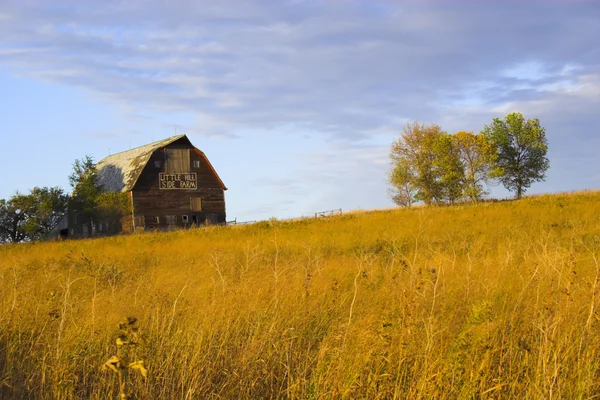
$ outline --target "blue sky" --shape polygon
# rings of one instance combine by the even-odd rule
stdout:
[[[551,166],[545,182],[533,184],[530,193],[600,188],[600,119],[600,4],[596,1],[467,1],[319,0],[125,1],[71,1],[0,0],[0,111],[2,125],[3,171],[0,199],[36,186],[61,186],[67,190],[72,161],[90,153],[97,161],[109,154],[184,132],[207,155],[230,190],[226,194],[228,218],[242,220],[293,217],[340,207],[346,210],[392,207],[386,192],[389,146],[407,121],[435,122],[447,131],[478,131],[493,118],[515,111],[540,119],[548,134]],[[507,196],[502,188],[494,188],[493,195]]]

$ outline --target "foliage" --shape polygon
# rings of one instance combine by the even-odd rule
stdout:
[[[10,242],[17,243],[26,239],[26,232],[22,229],[27,217],[26,210],[23,210],[19,203],[21,203],[20,195],[17,194],[7,201],[4,199],[0,199],[0,242]]]
[[[518,202],[484,202],[454,206],[377,211],[298,221],[279,221],[269,226],[208,227],[200,230],[112,237],[94,240],[0,246],[0,399],[114,399],[120,395],[115,373],[103,373],[99,368],[115,351],[115,328],[125,314],[137,316],[144,331],[143,343],[124,364],[142,360],[152,367],[145,380],[137,371],[128,370],[127,391],[141,399],[229,398],[244,399],[420,399],[589,399],[600,393],[600,319],[600,221],[598,217],[599,191],[527,198]]]
[[[56,187],[35,187],[27,194],[20,194],[18,193],[7,200],[0,200],[0,242],[19,242],[29,240],[37,240],[44,239],[50,232],[60,221],[66,213],[67,197],[60,188]]]
[[[392,143],[390,157],[393,163],[393,171],[390,180],[393,186],[395,182],[408,182],[415,192],[414,198],[427,204],[433,204],[442,200],[443,192],[436,167],[436,142],[443,132],[438,125],[421,123],[415,122],[406,124],[400,138]],[[409,204],[413,202],[405,200],[404,203]]]
[[[549,161],[546,156],[548,148],[545,130],[540,124],[538,119],[525,120],[522,114],[516,112],[507,115],[504,120],[495,118],[490,125],[486,126],[483,131],[487,138],[496,147],[498,156],[495,162],[496,174],[507,189],[515,192],[516,198],[520,198],[533,182],[545,180],[545,174],[549,166]]]
[[[30,217],[26,228],[31,239],[42,239],[59,223],[64,216],[66,212],[68,197],[60,187],[43,187],[41,188],[35,187],[30,191],[29,198],[34,210]]]
[[[394,166],[389,178],[392,187],[390,191],[390,195],[393,201],[398,205],[410,208],[416,199],[416,187],[415,187],[412,179],[413,173],[409,164],[404,160],[398,160]]]
[[[131,214],[131,201],[127,193],[119,192],[113,192],[105,191],[100,193],[96,199],[95,207],[98,219],[107,223],[112,227],[110,233],[120,232],[119,225],[123,216]]]
[[[73,190],[71,196],[69,206],[76,218],[78,222],[88,221],[96,218],[98,214],[97,211],[97,202],[98,196],[102,193],[102,189],[97,180],[97,171],[91,156],[86,155],[84,158],[76,160],[73,164],[73,170],[68,179]]]
[[[434,163],[436,170],[436,175],[439,182],[439,186],[441,193],[440,198],[452,204],[461,199],[463,195],[465,176],[464,168],[460,158],[458,150],[455,144],[454,136],[445,133],[441,133],[434,142]]]
[[[143,378],[147,378],[147,370],[144,365],[144,361],[137,359],[136,355],[141,339],[137,325],[137,318],[133,317],[128,317],[119,324],[119,334],[115,341],[117,349],[116,354],[110,357],[102,366],[103,370],[112,371],[117,374],[119,385],[119,398],[123,399],[127,399],[132,397],[127,388],[127,383],[130,370],[139,372]]]
[[[392,186],[390,193],[395,203],[402,206],[410,206],[416,201],[422,201],[426,204],[430,204],[446,202],[453,203],[463,198],[465,175],[459,152],[453,136],[446,133],[437,125],[415,122],[406,125],[400,138],[393,142],[390,154],[392,162],[392,171],[389,177],[389,181]]]
[[[390,154],[392,165],[389,180],[391,186],[390,195],[396,204],[409,207],[416,201],[422,201],[426,204],[452,203],[468,199],[474,202],[480,201],[488,192],[484,186],[498,178],[507,189],[516,191],[517,198],[521,198],[526,189],[535,181],[543,180],[550,163],[546,157],[547,147],[545,132],[537,119],[525,121],[521,113],[508,114],[504,121],[496,119],[480,133],[476,135],[471,132],[460,131],[453,135],[446,134],[438,125],[415,122],[406,124],[400,137],[392,143]]]
[[[70,202],[70,208],[72,212],[72,216],[76,225],[82,224],[93,223],[93,221],[100,221],[108,223],[111,228],[111,233],[115,233],[123,216],[131,212],[131,204],[127,193],[105,191],[98,182],[97,171],[92,157],[86,156],[80,160],[76,160],[73,165],[73,173],[68,177],[73,190]]]
[[[497,156],[494,146],[489,141],[482,133],[476,135],[471,132],[459,131],[454,136],[454,143],[460,160],[464,168],[464,195],[476,202],[481,200],[482,196],[488,193],[484,188],[483,183],[488,183],[490,179],[493,166]]]

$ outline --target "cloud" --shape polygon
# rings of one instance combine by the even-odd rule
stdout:
[[[317,175],[319,184],[335,189],[321,189],[321,200],[313,200],[316,208],[328,196],[349,204],[368,205],[368,196],[347,200],[357,187],[382,190],[368,180],[385,171],[386,145],[406,121],[436,122],[449,131],[478,130],[492,119],[510,111],[522,111],[527,117],[539,117],[548,132],[553,156],[563,165],[568,158],[578,157],[581,167],[570,167],[572,172],[599,167],[588,144],[597,144],[600,61],[600,9],[594,1],[511,2],[354,0],[350,1],[165,1],[113,0],[100,3],[69,0],[50,2],[29,0],[2,4],[0,65],[19,75],[80,88],[131,113],[187,115],[184,122],[158,121],[168,129],[180,129],[199,135],[241,140],[259,130],[273,131],[280,135],[318,135],[328,142],[312,154],[311,164],[319,167],[297,170],[290,180],[308,180]],[[552,187],[600,184],[597,180],[572,179],[551,170]],[[385,202],[383,190],[377,202]]]
[[[452,99],[447,93],[461,93],[474,82],[499,80],[525,73],[536,75],[548,68],[563,68],[575,62],[584,69],[597,68],[600,56],[591,51],[600,32],[597,22],[598,10],[593,4],[557,3],[550,7],[536,2],[519,5],[519,12],[500,3],[394,2],[244,2],[232,0],[220,3],[183,1],[173,3],[112,1],[101,7],[73,1],[14,3],[5,10],[5,22],[0,30],[7,44],[2,62],[29,76],[84,88],[118,102],[150,105],[162,110],[200,110],[234,130],[236,125],[272,129],[284,124],[300,123],[338,138],[354,138],[373,134],[375,129],[395,125],[398,119],[437,119],[440,113],[436,105]],[[492,103],[507,102],[509,98],[502,96],[486,100]]]

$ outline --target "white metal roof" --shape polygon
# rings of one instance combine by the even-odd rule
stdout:
[[[119,192],[126,192],[132,190],[136,182],[151,156],[155,151],[187,136],[183,134],[174,136],[142,146],[136,148],[111,155],[103,159],[96,164],[97,172],[98,182],[105,190]]]

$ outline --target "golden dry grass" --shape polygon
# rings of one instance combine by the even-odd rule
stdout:
[[[591,398],[600,396],[600,192],[588,192],[527,198],[521,201],[357,213],[324,219],[287,222],[264,222],[250,226],[205,228],[182,232],[0,247],[0,398],[114,398],[119,394],[116,376],[99,368],[115,352],[116,325],[126,315],[136,315],[144,339],[135,356],[145,361],[149,374],[147,379],[131,375],[129,384],[135,398],[160,399],[273,398],[327,399],[332,398],[463,398]]]

